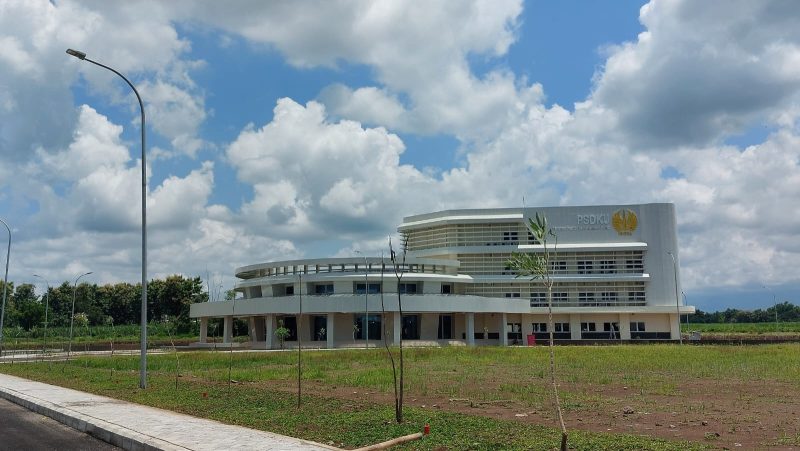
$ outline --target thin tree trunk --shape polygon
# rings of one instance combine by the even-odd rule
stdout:
[[[403,423],[403,409],[404,387],[404,365],[403,344],[402,323],[403,317],[401,297],[399,286],[400,281],[402,277],[402,273],[398,280],[398,308],[401,321],[401,325],[399,347],[400,371],[399,382],[399,398],[398,405],[396,408],[396,419],[397,423]]]
[[[396,418],[397,416],[399,399],[398,392],[398,380],[396,366],[394,358],[388,344],[388,336],[386,332],[386,315],[384,299],[383,280],[384,266],[383,257],[382,255],[381,276],[381,291],[380,295],[383,324],[383,337],[384,345],[391,362],[393,378],[393,383],[395,400],[395,404]]]
[[[545,281],[547,288],[548,311],[549,351],[550,377],[554,400],[556,406],[559,423],[562,432],[560,447],[561,451],[567,451],[567,441],[568,437],[564,421],[556,380],[554,350],[554,326],[552,314],[552,291],[553,281],[550,274],[550,255],[547,249],[547,243],[544,239],[545,265]]]
[[[567,434],[562,411],[555,374],[554,349],[554,326],[552,314],[552,283],[548,283],[548,312],[549,348],[550,377],[553,394],[556,407],[562,435],[560,449],[563,451],[567,451]]]

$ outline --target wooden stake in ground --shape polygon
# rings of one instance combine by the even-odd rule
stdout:
[[[548,237],[555,238],[557,247],[557,236],[548,226],[546,217],[542,214],[536,213],[535,219],[529,218],[528,228],[535,240],[543,246],[543,255],[537,255],[529,253],[513,253],[507,264],[518,272],[517,277],[529,276],[532,280],[541,279],[547,290],[549,347],[550,381],[562,435],[560,450],[567,451],[567,433],[563,417],[556,380],[554,350],[554,325],[552,315],[552,290],[553,282],[550,265],[550,251],[547,244]]]

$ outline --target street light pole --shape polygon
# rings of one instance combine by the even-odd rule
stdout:
[[[74,282],[73,291],[73,296],[71,312],[70,323],[70,330],[68,350],[68,359],[71,354],[71,347],[73,336],[73,327],[75,311],[76,292],[78,280],[84,276],[92,274],[92,272],[88,272],[76,277]]]
[[[146,128],[145,113],[142,100],[138,92],[132,83],[124,76],[119,72],[114,69],[87,58],[85,53],[71,49],[67,49],[66,53],[79,59],[86,61],[110,71],[122,78],[130,87],[136,96],[140,107],[141,121],[141,160],[142,178],[141,199],[142,221],[141,227],[142,245],[142,267],[141,271],[142,279],[141,311],[140,354],[140,378],[139,387],[143,389],[147,388],[147,271],[146,207],[146,191],[147,187],[146,168]]]
[[[2,307],[0,311],[0,356],[2,356],[3,348],[3,329],[5,308],[7,295],[8,277],[8,273],[9,263],[12,235],[10,228],[6,222],[1,219],[0,220],[7,229],[9,238],[8,243],[5,271],[3,292]]]
[[[680,328],[680,299],[678,289],[677,267],[677,263],[674,255],[671,251],[667,251],[667,255],[668,253],[672,259],[673,263],[673,269],[675,286],[676,306],[676,311],[678,316],[679,328],[678,327],[679,344],[682,344],[682,334]]]
[[[762,287],[773,295],[773,307],[775,312],[775,316],[776,332],[780,331],[779,330],[778,313],[776,296],[775,292],[770,289],[765,285],[762,285]]]
[[[50,286],[49,281],[40,275],[34,274],[33,276],[41,279],[45,281],[47,286],[46,299],[46,309],[45,313],[44,332],[44,349],[47,350],[47,330],[48,322],[49,300],[49,296]]]
[[[356,249],[355,253],[362,255],[364,259],[365,269],[365,318],[364,323],[365,345],[365,349],[368,349],[369,345],[369,338],[368,334],[369,332],[368,327],[369,323],[368,314],[368,292],[369,288],[368,279],[368,268],[367,259],[366,255]]]

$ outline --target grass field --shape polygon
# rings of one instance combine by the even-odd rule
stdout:
[[[699,323],[695,324],[682,324],[682,330],[685,334],[690,331],[694,331],[729,334],[800,334],[800,322],[782,322],[777,324],[773,323],[713,323],[703,324]]]
[[[18,328],[5,328],[4,333],[4,340],[3,345],[5,349],[41,349],[47,340],[48,348],[58,348],[65,347],[69,339],[69,327],[48,327],[46,338],[43,327],[28,332]],[[73,345],[108,345],[112,340],[116,343],[128,342],[137,343],[140,339],[140,327],[136,325],[119,325],[111,326],[73,327]],[[196,340],[199,334],[195,333],[176,334],[167,325],[160,323],[150,323],[148,327],[148,340],[153,341],[185,340],[189,339]]]
[[[150,357],[150,389],[138,391],[138,359],[131,357],[81,357],[70,363],[2,364],[0,371],[200,416],[347,447],[355,447],[422,430],[424,423],[432,424],[432,436],[405,449],[546,449],[558,443],[554,415],[547,384],[547,353],[545,348],[451,348],[407,349],[407,422],[399,426],[393,423],[391,374],[384,351],[377,350],[303,351],[303,408],[295,408],[296,352],[213,352],[179,353],[181,377],[175,390],[175,355],[162,355]],[[577,449],[698,449],[739,444],[750,448],[777,445],[800,446],[799,402],[786,394],[800,392],[800,344],[753,346],[680,346],[676,345],[569,347],[557,347],[557,363],[571,446]],[[628,405],[637,412],[631,416],[620,413]],[[228,364],[235,383],[228,384]],[[765,419],[758,414],[765,411],[774,413]]]

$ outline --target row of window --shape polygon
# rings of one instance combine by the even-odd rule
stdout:
[[[353,293],[356,294],[379,294],[382,288],[380,283],[355,283]],[[331,295],[335,293],[334,287],[334,283],[318,283],[313,285],[313,294],[318,295]],[[415,283],[400,283],[397,290],[402,294],[415,294],[421,292],[421,284]],[[290,296],[295,294],[295,289],[294,285],[286,285],[284,294]],[[453,286],[442,284],[442,294],[450,294]]]
[[[495,223],[491,224],[451,224],[412,230],[402,233],[407,239],[407,250],[412,251],[435,248],[461,246],[494,246],[528,244],[535,244],[535,240],[523,223]]]
[[[507,327],[508,338],[513,339],[522,339],[522,330],[521,323],[507,323]],[[554,333],[565,333],[570,332],[570,324],[567,322],[554,322]],[[619,333],[619,323],[615,322],[603,322],[603,332]],[[596,332],[598,323],[590,322],[581,322],[581,332]],[[548,324],[545,322],[532,323],[532,330],[534,333],[541,332],[548,332]],[[645,322],[630,322],[630,332],[645,332]]]
[[[378,314],[369,314],[365,323],[365,314],[353,314],[353,340],[363,340],[365,326],[369,340],[382,340],[382,317]],[[402,339],[407,340],[420,340],[420,314],[403,315],[401,323],[402,331]],[[321,315],[312,315],[311,320],[310,341],[327,341],[327,316]],[[453,315],[438,315],[437,339],[453,339],[454,321]],[[297,341],[297,326],[296,317],[292,316],[279,317],[278,322],[290,331],[286,341]],[[506,324],[506,331],[508,339],[515,340],[522,340],[522,323],[511,323]],[[619,338],[619,322],[603,322],[603,332],[608,333],[610,338]],[[570,333],[570,322],[555,322],[553,331],[557,334]],[[598,323],[590,322],[581,322],[581,332],[592,333],[597,332]],[[548,326],[546,322],[531,323],[533,333],[548,333]],[[630,331],[633,333],[646,331],[644,322],[630,322]],[[475,332],[475,339],[499,339],[499,333],[487,333]]]
[[[581,292],[577,293],[577,301],[579,306],[614,306],[619,305],[621,297],[619,293],[614,291],[596,292]],[[530,307],[547,307],[546,293],[539,292],[530,294]],[[641,291],[632,291],[627,293],[627,303],[638,303],[645,304],[645,293]],[[552,300],[554,305],[565,304],[569,302],[569,292],[552,292]],[[506,293],[506,297],[511,298],[520,297],[520,293]]]

